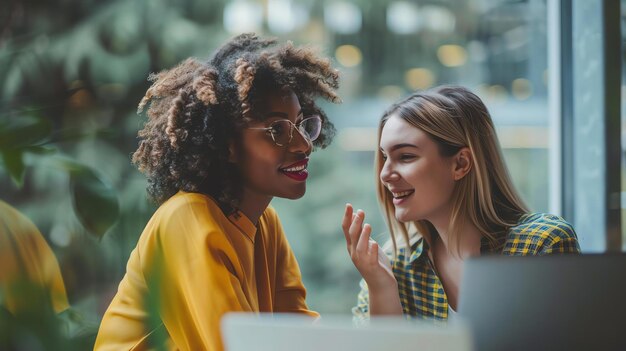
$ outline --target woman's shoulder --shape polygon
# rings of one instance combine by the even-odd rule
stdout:
[[[527,235],[547,237],[559,237],[563,239],[571,238],[576,236],[573,226],[561,217],[556,215],[545,213],[530,213],[521,216],[518,221],[517,224],[509,229],[509,233],[515,235]]]
[[[561,217],[556,215],[545,213],[530,213],[521,216],[516,225],[509,228],[503,253],[518,254],[538,254],[551,252],[558,247],[562,248],[561,252],[575,252],[579,250],[578,247],[577,236],[573,226]]]
[[[227,220],[217,204],[211,197],[199,193],[183,192],[178,192],[163,203],[159,207],[148,223],[141,237],[161,238],[158,240],[172,240],[173,237],[190,239],[199,235],[203,236],[211,232],[215,232],[218,227],[220,227],[220,223]]]
[[[159,210],[166,209],[172,210],[191,205],[198,204],[213,204],[217,205],[213,199],[209,196],[204,194],[199,193],[179,191],[164,202],[160,205]]]
[[[180,191],[161,204],[153,216],[165,220],[178,218],[182,220],[190,218],[194,219],[210,217],[215,217],[221,213],[221,211],[215,200],[208,196],[200,193],[186,192]]]

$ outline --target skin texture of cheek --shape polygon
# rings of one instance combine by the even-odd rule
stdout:
[[[278,147],[264,139],[259,139],[258,134],[245,140],[244,144],[241,151],[240,168],[243,175],[244,187],[249,194],[256,194],[257,196],[276,197],[295,199],[302,197],[305,193],[306,189],[306,181],[295,181],[284,174],[280,169],[293,162],[288,153],[285,147]]]
[[[425,219],[429,220],[440,215],[449,208],[450,203],[455,184],[450,175],[442,165],[424,164],[411,171],[405,177],[406,181],[415,191],[405,202],[396,206],[396,218],[403,222],[420,220]]]
[[[276,151],[264,146],[259,143],[244,147],[244,151],[245,156],[241,163],[241,169],[244,181],[244,187],[251,191],[271,196],[279,175],[280,175],[278,170],[280,163],[279,155],[277,155]]]

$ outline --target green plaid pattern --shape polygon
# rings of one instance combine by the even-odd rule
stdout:
[[[432,267],[426,253],[429,248],[427,243],[421,238],[412,245],[410,255],[407,259],[406,248],[400,248],[396,259],[392,258],[392,265],[394,274],[398,283],[400,298],[405,316],[409,318],[426,318],[438,320],[448,320],[448,301],[441,282]],[[558,216],[540,213],[523,215],[515,226],[498,236],[493,242],[484,237],[481,242],[481,255],[498,253],[509,256],[544,255],[549,254],[572,253],[579,253],[580,249],[575,232],[571,225]],[[369,318],[369,305],[367,285],[361,280],[357,305],[351,310],[356,321]]]

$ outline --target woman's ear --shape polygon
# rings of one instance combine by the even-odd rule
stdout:
[[[453,172],[454,180],[460,180],[468,174],[472,167],[472,155],[470,149],[467,147],[462,147],[457,153],[454,157],[454,164],[453,162],[454,167]]]

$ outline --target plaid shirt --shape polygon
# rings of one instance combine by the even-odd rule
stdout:
[[[448,320],[448,301],[441,282],[433,269],[427,254],[429,248],[426,242],[421,238],[411,246],[410,256],[407,260],[405,248],[399,248],[397,257],[391,260],[394,274],[398,283],[400,298],[405,316],[412,318],[431,318],[437,320]],[[481,241],[481,255],[497,253],[508,256],[541,255],[563,253],[580,253],[576,234],[571,225],[566,222],[560,217],[547,214],[538,213],[522,215],[517,224],[497,238],[496,242],[491,242],[484,236]],[[361,280],[361,291],[358,296],[358,305],[351,310],[356,321],[369,318],[369,303],[367,285]]]

